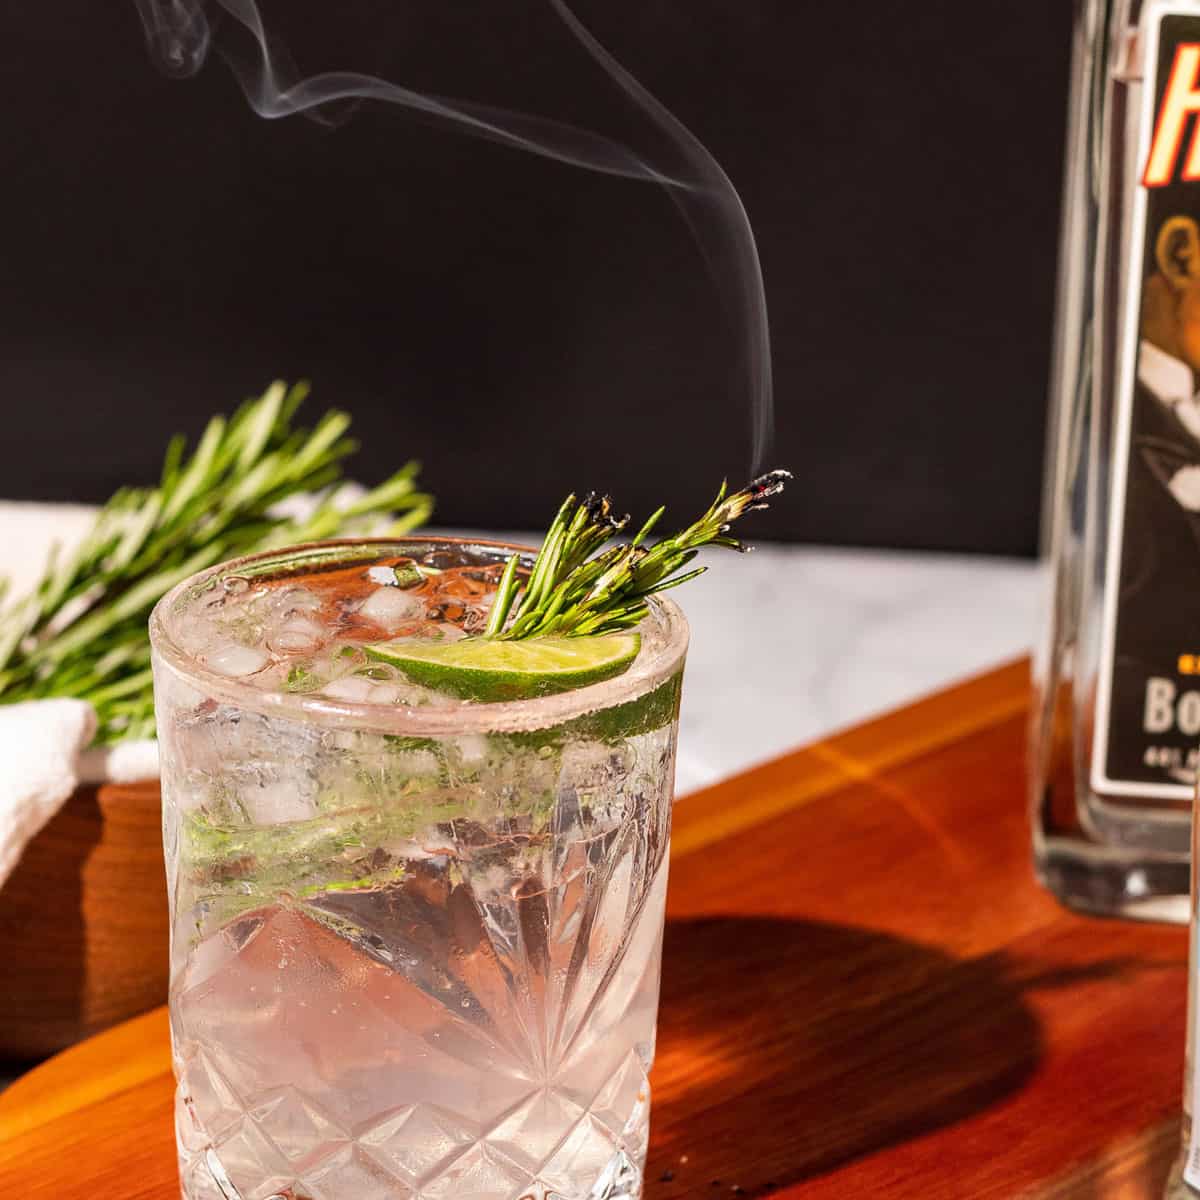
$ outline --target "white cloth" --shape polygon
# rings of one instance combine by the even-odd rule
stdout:
[[[0,706],[0,887],[7,879],[28,842],[60,808],[78,783],[77,765],[80,753],[90,741],[96,729],[96,715],[90,703],[72,699],[51,699]]]
[[[159,771],[158,743],[153,739],[120,742],[113,746],[88,748],[79,756],[77,770],[80,783],[91,784],[107,782],[118,783],[130,783],[157,778]]]
[[[129,783],[158,777],[158,746],[154,740],[129,741],[110,747],[88,748],[97,726],[96,712],[88,702],[74,699],[50,699],[0,705],[0,889],[11,873],[29,841],[46,825],[79,784],[110,782]]]
[[[0,701],[0,888],[4,883],[29,841],[52,818],[78,784],[109,782],[129,783],[158,777],[158,747],[154,739],[124,742],[111,747],[87,748],[96,728],[96,716],[90,704],[80,700],[58,699],[5,705]],[[49,546],[58,540],[68,549],[90,529],[97,510],[84,506],[5,502],[0,503],[0,522],[4,535],[0,576],[10,577],[13,595],[20,595],[35,582],[43,567]],[[310,514],[318,498],[295,495],[277,507],[278,514],[302,518]],[[334,498],[341,508],[361,498],[366,490],[356,483],[344,483]]]
[[[0,888],[8,877],[30,839],[56,814],[75,787],[82,783],[125,782],[156,778],[158,771],[157,743],[152,740],[122,743],[117,746],[87,749],[97,725],[93,707],[83,700],[53,699],[0,705]],[[85,534],[95,520],[95,509],[85,506],[0,502],[0,575],[12,579],[11,595],[20,595],[35,582],[42,569],[49,546],[56,541],[69,548]]]

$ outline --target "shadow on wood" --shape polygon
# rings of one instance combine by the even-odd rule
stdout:
[[[1018,1090],[1034,1071],[1042,1052],[1041,1026],[1023,998],[1024,989],[1052,981],[1015,978],[1002,954],[960,963],[940,951],[867,929],[801,921],[730,917],[669,922],[666,937],[654,1119],[656,1148],[647,1175],[654,1197],[695,1195],[700,1188],[761,1194],[831,1170],[840,1165],[969,1116]]]

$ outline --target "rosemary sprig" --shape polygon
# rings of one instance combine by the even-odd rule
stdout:
[[[105,504],[82,544],[67,558],[52,552],[42,577],[27,595],[0,609],[0,703],[59,696],[85,698],[98,710],[100,743],[153,735],[153,708],[146,623],[152,605],[174,584],[205,566],[258,549],[366,530],[386,514],[399,514],[381,533],[397,536],[426,521],[432,510],[433,498],[417,489],[418,464],[410,462],[383,483],[343,509],[334,502],[344,460],[357,446],[346,434],[351,419],[343,412],[328,411],[311,431],[292,428],[292,416],[309,391],[306,384],[274,383],[259,398],[245,402],[232,417],[214,416],[189,458],[180,435],[170,441],[158,487],[121,489]],[[318,493],[316,507],[301,520],[278,512],[280,502],[299,493]]]
[[[775,469],[728,496],[724,483],[708,511],[689,527],[648,547],[643,543],[666,510],[658,508],[628,543],[599,548],[625,530],[629,517],[614,518],[611,498],[588,494],[581,502],[573,494],[566,499],[551,525],[526,581],[520,580],[516,555],[508,560],[482,637],[510,640],[546,636],[577,636],[612,633],[633,627],[647,615],[647,597],[684,583],[705,571],[703,566],[679,574],[705,545],[721,546],[740,551],[748,549],[729,533],[732,522],[747,512],[767,508],[769,498],[781,492],[791,473]]]

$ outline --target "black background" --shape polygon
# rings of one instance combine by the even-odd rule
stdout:
[[[414,455],[440,500],[438,522],[493,527],[543,526],[565,490],[598,486],[639,514],[667,499],[678,516],[703,503],[723,473],[740,480],[751,466],[747,399],[720,299],[676,210],[654,186],[592,175],[422,123],[396,108],[366,105],[332,128],[300,117],[268,122],[252,114],[226,64],[216,54],[195,78],[171,80],[151,64],[133,2],[11,7],[1,59],[0,400],[4,407],[2,496],[99,501],[119,484],[152,480],[166,439],[281,375],[313,379],[310,415],[330,404],[350,409],[364,446],[353,470],[367,483]],[[794,468],[798,482],[754,528],[761,535],[814,541],[1028,553],[1035,545],[1052,309],[1070,19],[1069,3],[807,3],[794,0],[576,0],[575,11],[610,50],[708,145],[740,190],[760,244],[773,332],[778,428],[770,462]],[[277,20],[302,72],[352,66],[411,86],[578,119],[603,118],[602,89],[538,2],[294,0]]]

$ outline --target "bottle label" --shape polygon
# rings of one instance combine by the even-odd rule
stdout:
[[[1200,748],[1200,16],[1195,6],[1149,4],[1145,9],[1139,40],[1144,84],[1133,137],[1109,150],[1136,155],[1127,168],[1134,177],[1119,310],[1120,334],[1111,481],[1112,501],[1092,763],[1092,785],[1099,793],[1191,800]],[[1102,474],[1093,483],[1100,490],[1111,483]]]

